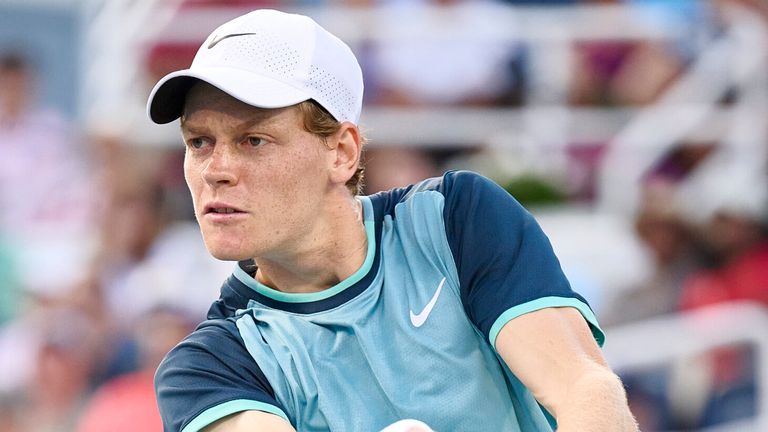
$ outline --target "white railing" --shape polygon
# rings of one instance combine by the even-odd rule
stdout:
[[[668,364],[675,361],[695,356],[716,348],[737,344],[748,344],[753,347],[756,357],[756,381],[757,387],[756,400],[757,414],[755,418],[742,420],[737,423],[722,425],[707,431],[768,431],[768,309],[755,303],[739,302],[719,305],[694,311],[657,318],[612,328],[606,330],[607,336],[604,353],[609,363],[616,371],[623,372]]]

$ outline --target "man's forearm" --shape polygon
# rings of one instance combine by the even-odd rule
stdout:
[[[622,383],[616,375],[606,369],[596,369],[595,371],[585,374],[570,386],[566,404],[556,412],[558,427],[558,432],[575,432],[582,431],[605,432],[634,432],[638,431],[637,423],[628,408],[626,396]]]

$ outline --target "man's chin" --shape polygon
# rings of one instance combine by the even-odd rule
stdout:
[[[238,250],[234,250],[230,248],[226,248],[218,247],[214,245],[206,245],[209,253],[215,258],[222,261],[240,261],[250,259],[253,257],[249,254]]]

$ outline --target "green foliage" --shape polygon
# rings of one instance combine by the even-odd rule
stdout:
[[[538,207],[563,204],[567,198],[566,194],[551,181],[541,177],[533,175],[523,175],[499,183],[503,188],[513,196],[525,207]]]

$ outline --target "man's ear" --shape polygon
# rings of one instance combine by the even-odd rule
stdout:
[[[331,179],[334,183],[344,185],[355,173],[359,165],[362,148],[362,142],[358,128],[353,124],[349,122],[344,122],[336,133],[327,138],[327,144],[332,153],[332,158]]]

